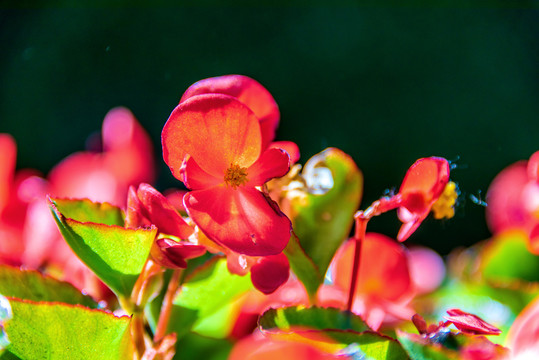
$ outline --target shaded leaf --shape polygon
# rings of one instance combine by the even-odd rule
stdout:
[[[308,256],[302,248],[297,237],[293,233],[284,251],[284,253],[288,259],[292,270],[299,280],[303,283],[312,303],[314,303],[316,298],[316,293],[320,284],[324,281],[318,268],[314,263],[312,259],[308,257]]]
[[[49,205],[59,228],[66,241],[81,260],[106,284],[118,295],[126,297],[130,295],[133,287],[148,257],[151,246],[155,238],[157,231],[156,227],[133,229],[128,229],[115,225],[109,225],[90,222],[83,222],[65,216],[56,205],[56,199],[49,199]],[[62,206],[71,201],[81,203],[77,200],[61,200]]]
[[[232,347],[232,343],[230,341],[223,339],[217,339],[205,337],[194,333],[188,333],[182,338],[182,342],[178,344],[178,348],[173,360],[189,360],[193,359],[216,360],[226,360]]]
[[[271,309],[266,311],[259,319],[259,324],[262,330],[268,331],[273,330],[288,331],[293,328],[304,327],[321,330],[327,329],[340,330],[352,330],[356,332],[371,330],[362,319],[357,315],[334,308],[328,308],[312,307],[308,308],[300,307],[289,307],[287,308]]]
[[[411,360],[456,360],[460,359],[458,352],[448,349],[437,343],[432,343],[418,335],[397,331],[397,336],[399,341]]]
[[[27,300],[38,301],[61,302],[74,305],[78,304],[93,308],[96,308],[98,304],[90,297],[82,294],[82,292],[69,283],[57,280],[49,276],[44,275],[37,271],[23,270],[5,265],[0,265],[0,294],[9,297],[14,297]]]
[[[169,331],[177,332],[179,339],[191,329],[197,333],[216,338],[223,338],[229,335],[240,309],[238,301],[242,295],[254,289],[249,277],[232,274],[228,271],[225,258],[217,257],[193,273],[186,279],[175,299],[169,324]]]
[[[91,310],[83,307],[57,303],[39,303],[15,299],[11,299],[10,302],[14,316],[4,325],[11,344],[1,358],[9,359],[15,356],[22,359],[31,359],[35,360],[44,359],[61,360],[68,359],[72,360],[105,359],[117,360],[130,359],[133,351],[130,333],[130,317],[117,317],[109,313],[97,310]]]

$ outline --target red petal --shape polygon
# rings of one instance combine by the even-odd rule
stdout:
[[[499,335],[502,331],[487,323],[483,320],[475,315],[465,312],[459,309],[451,309],[447,310],[448,316],[444,316],[445,319],[452,323],[461,331],[465,333],[473,334],[478,335]]]
[[[539,151],[537,151],[529,158],[527,167],[528,177],[533,180],[538,181],[539,179]]]
[[[150,220],[151,223],[158,227],[159,232],[175,236],[181,239],[186,239],[195,231],[187,224],[176,210],[162,194],[148,184],[142,183],[138,187],[137,195],[142,205],[143,215]]]
[[[375,302],[377,298],[393,301],[399,301],[404,298],[408,298],[413,292],[411,276],[409,272],[407,254],[402,246],[389,237],[375,233],[367,233],[362,246],[356,294],[360,297],[370,296]],[[345,243],[337,253],[332,262],[335,271],[333,276],[337,285],[344,289],[349,289],[352,269],[355,243],[351,240]]]
[[[174,109],[163,129],[162,139],[164,159],[175,177],[181,180],[180,170],[186,155],[190,155],[203,170],[217,178],[224,177],[225,171],[233,164],[243,167],[248,167],[254,163],[260,155],[261,149],[261,136],[258,121],[254,114],[244,105],[233,97],[218,94],[197,95],[183,102]]]
[[[503,169],[494,179],[491,183],[487,192],[486,201],[488,205],[486,208],[486,217],[488,226],[493,233],[497,233],[509,228],[525,226],[534,221],[524,207],[522,192],[529,180],[527,172],[527,163],[524,161],[519,161]]]
[[[126,210],[125,221],[125,228],[137,228],[143,226],[149,225],[148,220],[144,217],[143,212],[142,205],[139,199],[136,191],[133,186],[130,186],[128,192],[128,197]]]
[[[291,223],[285,215],[259,191],[253,188],[241,187],[235,189],[224,186],[219,186],[214,188],[193,191],[185,195],[184,204],[191,218],[210,239],[239,253],[254,256],[278,255],[286,246],[290,237]]]
[[[192,157],[188,156],[184,162],[181,171],[181,177],[180,179],[189,189],[194,190],[209,188],[221,184],[224,180],[224,176],[217,178],[209,174],[202,169],[196,162]]]
[[[245,186],[258,186],[262,185],[273,178],[284,176],[289,170],[289,156],[285,150],[274,148],[265,151],[261,156],[247,171],[249,181]]]
[[[408,170],[402,183],[399,192],[402,196],[403,200],[403,206],[407,208],[410,212],[420,214],[425,212],[428,213],[432,205],[442,193],[449,180],[449,164],[446,159],[437,157],[430,157],[417,160]]]
[[[0,214],[1,214],[8,201],[15,171],[16,159],[16,145],[14,140],[9,134],[0,134],[0,154],[2,154],[2,160],[0,163]]]
[[[280,254],[271,256],[267,256],[259,258],[256,264],[251,267],[251,280],[256,289],[267,295],[272,293],[288,280],[290,267],[287,257],[282,253]]]
[[[259,83],[253,79],[242,75],[226,75],[224,76],[214,77],[202,80],[197,82],[188,88],[182,97],[180,103],[195,95],[215,93],[228,95],[234,97],[251,109],[260,122],[262,134],[262,149],[265,149],[275,136],[275,132],[278,125],[280,116],[277,104],[270,93]]]
[[[296,143],[289,141],[278,141],[270,143],[269,148],[279,148],[285,150],[288,154],[290,158],[290,164],[294,164],[298,161],[300,157],[300,153],[299,148]]]
[[[514,353],[516,359],[519,353],[524,353],[529,350],[529,355],[534,354],[539,354],[539,342],[536,340],[539,339],[539,298],[537,298],[526,306],[517,317],[511,326],[507,338],[506,344]]]
[[[186,268],[187,264],[185,260],[203,255],[206,250],[203,246],[198,245],[185,241],[177,242],[173,240],[164,238],[156,241],[154,243],[151,250],[151,254],[154,260],[161,265],[170,268]]]

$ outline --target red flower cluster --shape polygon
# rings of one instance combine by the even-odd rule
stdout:
[[[162,137],[164,159],[175,177],[182,181],[191,190],[183,198],[184,206],[190,218],[208,238],[224,248],[226,252],[234,252],[245,256],[262,258],[251,260],[236,256],[229,257],[243,262],[242,268],[255,264],[251,274],[253,282],[258,289],[266,293],[272,292],[288,278],[288,262],[282,252],[290,239],[291,225],[290,221],[264,192],[263,187],[268,180],[285,175],[289,171],[290,161],[289,153],[279,148],[270,146],[279,118],[277,106],[269,93],[258,82],[243,76],[233,75],[208,79],[198,82],[188,89],[164,126]],[[279,268],[279,281],[267,274]],[[290,145],[291,152],[297,157],[297,151]]]

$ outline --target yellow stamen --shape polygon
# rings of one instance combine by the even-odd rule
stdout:
[[[243,185],[249,181],[247,177],[247,168],[238,166],[237,164],[231,164],[229,168],[225,171],[224,180],[227,184],[231,186],[235,189],[239,186]]]
[[[455,213],[454,206],[458,197],[458,188],[454,182],[450,181],[447,184],[443,192],[437,201],[433,205],[431,209],[434,215],[434,219],[441,219],[446,218],[448,219],[453,217]]]

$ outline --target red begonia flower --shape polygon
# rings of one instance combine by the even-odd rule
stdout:
[[[406,240],[419,226],[423,220],[427,217],[433,206],[440,197],[449,181],[450,166],[446,159],[438,157],[430,157],[417,160],[408,170],[402,183],[398,194],[401,198],[401,203],[398,211],[398,215],[403,224],[397,236],[397,240],[402,241]]]
[[[94,201],[111,203],[118,206],[124,206],[125,204],[128,187],[143,182],[152,182],[154,178],[154,169],[153,148],[148,135],[128,109],[122,108],[114,108],[108,112],[104,119],[102,131],[103,152],[79,152],[71,155],[55,166],[49,174],[51,186],[50,192],[56,196],[80,198],[86,197]]]
[[[463,311],[459,309],[451,309],[446,311],[449,316],[444,316],[445,319],[457,327],[461,332],[474,335],[499,335],[502,331],[489,324],[477,316]]]
[[[282,252],[281,254],[269,256],[260,257],[257,261],[251,268],[251,280],[254,286],[260,291],[265,294],[271,294],[278,288],[288,280],[289,276],[290,266],[287,258]]]
[[[157,227],[159,236],[172,235],[180,239],[186,239],[195,231],[185,221],[169,201],[168,199],[149,184],[143,183],[138,186],[137,192],[133,187],[129,188],[127,205],[126,222],[126,226],[134,228],[151,224]],[[204,246],[192,243],[188,241],[177,241],[167,238],[159,238],[153,244],[151,250],[151,255],[155,262],[163,266],[170,268],[184,268],[188,265],[185,260],[203,255],[207,249]]]
[[[414,289],[409,270],[407,254],[404,248],[392,239],[384,235],[375,233],[367,233],[363,242],[361,253],[360,264],[355,292],[355,299],[352,311],[359,313],[374,330],[378,329],[387,312],[397,316],[407,318],[412,314],[405,308],[414,294]],[[338,250],[331,264],[330,273],[335,285],[339,288],[348,291],[352,274],[354,251],[354,241],[348,241]],[[342,297],[343,306],[347,297]]]
[[[256,117],[251,110],[234,97],[218,94],[196,95],[180,103],[173,111],[163,129],[162,138],[164,159],[175,177],[181,180],[191,191],[184,196],[184,205],[190,217],[210,239],[239,253],[254,256],[278,255],[285,248],[290,236],[291,224],[288,218],[278,209],[277,205],[256,188],[272,178],[285,175],[289,168],[289,156],[285,151],[278,149],[268,149],[262,153],[260,126]]]

